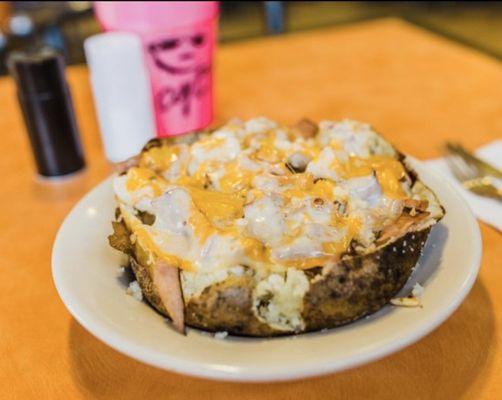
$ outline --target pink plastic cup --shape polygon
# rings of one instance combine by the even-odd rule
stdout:
[[[97,1],[94,5],[96,15],[105,30],[134,32],[141,37],[144,49],[144,53],[150,76],[158,137],[176,135],[203,128],[211,124],[213,113],[212,62],[216,38],[218,2],[103,2]]]

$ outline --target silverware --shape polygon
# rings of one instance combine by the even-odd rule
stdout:
[[[452,172],[465,188],[476,194],[497,199],[502,201],[502,190],[496,188],[493,184],[492,178],[486,174],[486,168],[480,168],[476,163],[472,161],[472,158],[467,157],[468,161],[466,159],[463,155],[456,150],[452,150],[447,143],[447,149],[450,153],[450,156],[446,158],[448,164]]]
[[[458,143],[446,142],[446,149],[451,153],[456,154],[462,158],[471,168],[478,170],[478,175],[489,175],[497,178],[502,179],[502,171],[495,167],[478,158],[464,148]]]

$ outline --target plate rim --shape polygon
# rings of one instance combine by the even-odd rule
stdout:
[[[108,176],[84,195],[72,208],[66,216],[55,237],[52,249],[51,262],[52,278],[56,289],[61,300],[73,318],[91,334],[118,352],[143,363],[164,370],[201,378],[224,381],[245,382],[261,382],[288,381],[324,375],[350,369],[371,362],[376,361],[399,351],[423,338],[444,322],[453,314],[468,295],[479,273],[482,251],[482,241],[479,225],[471,209],[465,200],[451,183],[443,179],[439,173],[428,166],[423,162],[407,156],[413,165],[418,164],[421,169],[426,169],[427,173],[443,183],[467,212],[465,217],[469,222],[469,231],[473,233],[474,243],[474,250],[471,257],[469,272],[463,282],[458,288],[457,295],[453,301],[436,312],[432,320],[393,342],[389,341],[379,348],[342,358],[334,358],[332,361],[302,368],[285,369],[271,373],[264,368],[258,372],[242,371],[243,367],[205,366],[193,361],[186,361],[176,357],[167,357],[163,353],[162,360],[132,341],[92,320],[92,316],[83,307],[79,307],[72,294],[64,285],[62,276],[59,271],[58,250],[65,227],[70,223],[71,217],[82,204],[97,191],[111,182],[113,175]]]

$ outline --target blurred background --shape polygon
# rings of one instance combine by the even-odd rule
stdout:
[[[219,41],[223,43],[269,35],[282,34],[328,26],[333,26],[370,19],[393,16],[404,19],[452,39],[476,48],[498,58],[502,58],[502,2],[452,2],[448,1],[430,2],[326,2],[304,1],[292,2],[268,1],[230,2],[221,3]],[[11,50],[26,49],[44,44],[57,49],[64,55],[68,64],[79,64],[85,62],[82,43],[87,37],[101,31],[93,15],[91,2],[80,1],[58,2],[32,1],[18,1],[16,2],[0,2],[0,75],[6,74],[5,57]]]

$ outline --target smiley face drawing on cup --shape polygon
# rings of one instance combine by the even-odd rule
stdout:
[[[175,114],[180,118],[191,118],[194,111],[204,105],[207,96],[211,85],[211,44],[208,35],[202,31],[187,35],[171,36],[154,40],[147,45],[147,50],[157,72],[154,84],[154,101],[157,111],[161,113]]]

